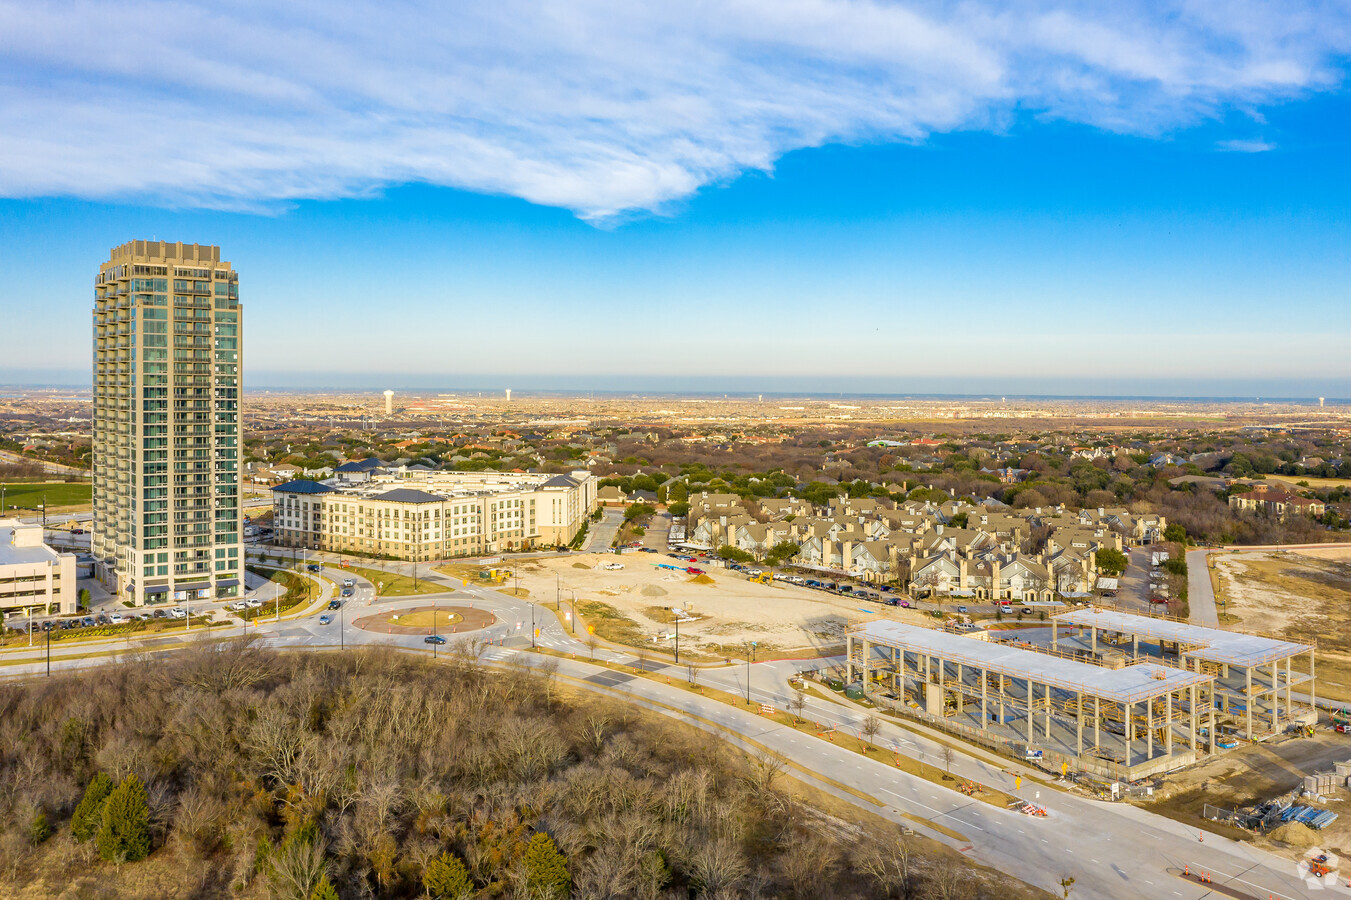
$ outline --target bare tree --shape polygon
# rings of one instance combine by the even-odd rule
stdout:
[[[589,650],[590,654],[590,658],[594,663],[595,652],[599,644],[599,641],[594,634],[588,634],[585,643]]]
[[[868,743],[863,744],[863,748],[866,752],[878,733],[880,732],[882,725],[881,719],[874,715],[868,715],[863,721],[860,728],[862,734]]]
[[[1062,890],[1062,898],[1068,900],[1076,880],[1074,877],[1066,875],[1061,878],[1058,883]]]
[[[806,691],[795,689],[789,703],[794,715],[796,721],[801,721],[806,704]]]
[[[916,884],[912,869],[912,848],[910,839],[898,830],[887,837],[868,840],[855,858],[855,866],[863,873],[873,880],[886,896],[908,900]]]
[[[942,748],[942,757],[947,773],[951,775],[951,770],[955,755],[954,749],[949,744],[944,744]]]

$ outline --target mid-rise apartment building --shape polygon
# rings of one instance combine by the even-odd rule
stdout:
[[[24,524],[16,519],[0,519],[0,610],[4,613],[70,614],[77,611],[77,584],[76,557],[72,554],[60,554],[44,544],[42,525]]]
[[[584,469],[565,475],[476,472],[432,472],[409,476],[376,472],[360,480],[335,479],[325,482],[296,480],[274,487],[273,526],[277,545],[360,555],[422,561],[568,544],[598,504],[596,477]]]
[[[114,248],[96,276],[94,314],[93,516],[92,547],[97,575],[110,587],[136,603],[236,596],[241,590],[243,563],[239,413],[242,314],[238,294],[238,275],[215,246],[137,240]]]

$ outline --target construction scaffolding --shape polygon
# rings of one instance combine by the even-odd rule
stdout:
[[[1214,736],[1213,710],[1200,702],[1200,694],[1213,680],[1213,676],[1153,663],[1108,668],[1082,662],[1066,654],[1046,653],[891,621],[876,621],[853,627],[847,632],[846,685],[860,678],[864,694],[881,693],[880,699],[911,703],[928,715],[948,718],[1024,742],[1031,755],[1042,749],[1080,761],[1082,771],[1126,771],[1132,778],[1174,769],[1194,762],[1202,737],[1202,717],[1208,734]]]
[[[1166,617],[1146,617],[1098,607],[1060,613],[1051,619],[1053,648],[1096,654],[1100,638],[1116,646],[1129,639],[1132,657],[1152,659],[1179,669],[1214,676],[1202,699],[1227,719],[1223,728],[1250,741],[1282,732],[1292,725],[1316,724],[1315,701],[1316,695],[1316,647],[1259,635],[1199,626]],[[1294,669],[1293,660],[1307,654],[1307,672]],[[1307,702],[1294,696],[1296,686],[1307,692]],[[1071,633],[1062,639],[1062,630],[1068,628]]]

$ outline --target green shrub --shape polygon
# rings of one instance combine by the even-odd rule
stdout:
[[[429,862],[426,867],[422,881],[427,891],[434,900],[462,900],[472,894],[474,887],[464,863],[456,856],[447,852]]]
[[[28,831],[29,841],[35,846],[44,842],[51,836],[52,830],[45,811],[39,807],[30,822]]]
[[[553,898],[568,897],[571,887],[571,878],[565,858],[558,849],[550,836],[542,832],[534,834],[527,846],[524,857],[527,890],[534,896]]]
[[[150,839],[148,805],[145,788],[135,774],[129,774],[113,791],[102,806],[102,823],[95,840],[100,858],[118,863],[138,861],[146,857],[150,850]]]
[[[106,774],[97,773],[90,782],[72,817],[71,826],[75,840],[82,842],[92,839],[97,833],[101,823],[102,807],[114,788],[112,781]]]

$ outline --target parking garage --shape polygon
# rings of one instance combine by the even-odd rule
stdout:
[[[1053,649],[1098,657],[1108,648],[1133,660],[1156,660],[1187,671],[1214,676],[1203,694],[1204,703],[1219,711],[1222,732],[1253,741],[1281,733],[1292,725],[1315,723],[1314,703],[1316,696],[1316,647],[1258,635],[1199,626],[1169,618],[1140,616],[1108,609],[1090,608],[1060,613],[1051,619]]]
[[[957,731],[974,731],[1007,744],[1023,744],[1029,752],[1057,755],[1078,770],[1134,779],[1192,764],[1207,737],[1214,737],[1213,708],[1202,699],[1213,675],[1152,662],[1110,668],[1076,660],[1066,654],[1028,649],[891,621],[873,621],[847,631],[846,684],[862,681],[865,696],[885,706],[906,706]]]

